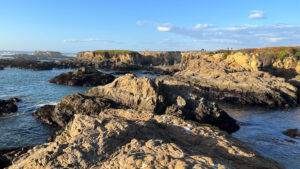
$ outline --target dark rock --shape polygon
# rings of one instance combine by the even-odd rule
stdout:
[[[33,115],[37,117],[37,119],[49,125],[56,127],[63,127],[71,120],[75,113],[76,114],[96,115],[98,114],[102,111],[106,109],[113,108],[124,108],[124,106],[121,106],[110,100],[101,98],[100,97],[86,96],[78,93],[66,96],[62,99],[60,103],[55,106],[47,105],[40,108],[36,111],[32,113]]]
[[[300,139],[300,131],[297,129],[289,129],[287,130],[282,132],[283,134],[292,138],[296,138],[299,137]]]
[[[59,84],[61,84],[73,86],[82,86],[87,87],[91,86],[104,85],[113,81],[115,78],[114,76],[106,74],[100,72],[95,69],[91,68],[81,67],[83,68],[78,69],[73,72],[63,73],[57,76],[50,80],[49,81],[49,82]]]
[[[21,99],[14,97],[13,97],[8,100],[14,103],[20,102],[21,100]]]
[[[4,70],[4,67],[0,66],[0,70]]]
[[[17,159],[19,156],[25,153],[34,146],[23,146],[25,147],[9,148],[1,148],[0,151],[0,169],[7,167],[11,165],[13,160]]]
[[[4,113],[10,113],[17,112],[18,110],[18,108],[14,101],[10,100],[0,100],[0,115]]]
[[[57,127],[57,123],[51,118],[55,115],[54,114],[55,105],[47,105],[43,106],[38,109],[34,112],[31,114],[37,117],[36,119],[41,121],[51,126]]]

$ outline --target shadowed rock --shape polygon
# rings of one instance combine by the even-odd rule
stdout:
[[[15,101],[14,99],[10,100],[12,99],[6,100],[1,100],[0,98],[0,115],[4,114],[5,113],[10,113],[17,112],[18,110],[18,108],[16,104],[15,105]]]
[[[73,118],[74,114],[78,114],[95,115],[99,114],[102,111],[106,109],[113,108],[122,108],[125,106],[121,106],[110,100],[101,98],[99,97],[87,96],[77,93],[75,94],[69,95],[64,97],[56,106],[50,105],[46,105],[40,108],[36,111],[32,113],[33,115],[37,117],[37,119],[49,125],[56,127],[63,127]]]
[[[73,72],[63,73],[57,76],[50,80],[49,81],[49,82],[59,84],[61,84],[73,86],[81,86],[88,87],[92,86],[103,85],[107,84],[111,82],[115,79],[114,76],[100,72],[95,69],[91,68],[81,67],[83,68],[78,69]]]

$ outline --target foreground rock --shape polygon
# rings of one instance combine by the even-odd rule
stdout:
[[[27,151],[33,147],[34,146],[23,146],[25,147],[11,148],[3,148],[1,149],[0,147],[0,169],[7,167],[11,165],[13,160],[22,154],[26,153]]]
[[[83,68],[78,69],[73,72],[71,72],[63,73],[57,76],[50,80],[49,81],[49,82],[59,84],[61,84],[73,86],[82,86],[87,87],[100,85],[104,85],[113,81],[115,78],[114,76],[106,74],[100,72],[95,69],[91,68],[81,67]]]
[[[190,94],[177,92],[177,90],[150,78],[138,78],[132,74],[126,74],[126,75],[118,78],[111,83],[104,86],[95,87],[86,92],[86,95],[100,97],[111,100],[121,105],[124,105],[137,110],[156,112],[158,114],[171,114],[186,119],[192,120],[203,123],[208,123],[216,126],[230,133],[237,131],[239,127],[234,119],[229,116],[215,104],[210,104],[203,98],[198,95],[191,96]]]
[[[259,71],[250,71],[236,62],[222,62],[222,55],[218,58],[210,57],[198,59],[193,59],[188,61],[184,70],[175,74],[174,76],[166,76],[159,78],[163,83],[172,86],[181,92],[188,94],[196,93],[211,100],[218,100],[233,103],[253,105],[258,105],[270,107],[291,107],[297,105],[297,88],[288,83],[282,78],[275,77],[267,73]]]
[[[264,157],[240,141],[210,125],[205,125],[194,122],[185,121],[180,118],[168,115],[155,115],[145,111],[125,110],[115,110],[111,109],[100,113],[99,116],[93,117],[85,115],[75,115],[74,119],[54,141],[35,147],[24,154],[13,160],[13,164],[8,168],[84,168],[176,168],[250,168],[284,168],[276,162],[270,159]]]
[[[1,100],[0,98],[0,115],[7,113],[11,113],[19,111],[18,110],[18,108],[16,104],[15,105],[15,100],[13,99],[5,100]]]

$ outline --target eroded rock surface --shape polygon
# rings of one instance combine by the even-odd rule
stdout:
[[[63,73],[57,76],[50,80],[49,81],[49,82],[54,83],[67,85],[74,86],[82,86],[87,87],[100,85],[104,85],[113,81],[116,78],[113,76],[108,74],[102,73],[92,68],[83,67],[79,69],[78,69],[73,72],[71,72]]]
[[[118,78],[108,85],[95,87],[86,92],[86,95],[92,96],[96,96],[111,100],[119,104],[124,105],[137,110],[151,111],[160,114],[172,114],[182,118],[192,120],[203,123],[208,123],[217,126],[230,133],[238,130],[239,128],[234,119],[229,116],[215,104],[210,104],[203,98],[198,95],[191,96],[189,93],[181,93],[171,86],[164,84],[159,81],[156,81],[150,78],[138,78],[132,74],[126,74],[126,75]]]
[[[167,115],[156,115],[144,111],[111,109],[100,113],[98,117],[93,117],[85,115],[76,114],[73,121],[66,127],[62,134],[56,137],[54,141],[35,147],[24,154],[13,160],[13,164],[8,168],[104,168],[205,168],[275,168],[284,168],[276,162],[270,159],[264,157],[240,141],[210,125],[205,125],[194,122],[185,121],[178,117]]]
[[[242,104],[257,105],[272,107],[282,107],[297,106],[297,88],[286,82],[285,79],[273,76],[268,73],[260,71],[253,71],[241,66],[235,62],[223,62],[220,60],[221,56],[218,58],[211,57],[189,60],[184,70],[177,73],[173,76],[164,76],[159,78],[164,84],[171,85],[178,90],[186,94],[195,94],[195,93],[211,100],[216,100]]]

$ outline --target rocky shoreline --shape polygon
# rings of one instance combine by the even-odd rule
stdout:
[[[273,68],[282,68],[274,58],[265,61],[259,56],[243,51],[224,53],[188,52],[144,52],[118,51],[96,51],[92,52],[82,52],[73,60],[54,62],[49,62],[14,60],[0,60],[0,66],[7,67],[17,67],[26,69],[47,70],[54,68],[81,68],[72,72],[62,74],[50,80],[52,83],[83,86],[96,86],[82,94],[77,93],[66,96],[56,106],[46,105],[31,114],[47,125],[54,126],[57,132],[51,137],[47,143],[31,148],[14,158],[5,158],[7,164],[12,164],[7,168],[37,168],[41,167],[58,168],[199,168],[285,168],[273,160],[264,157],[254,150],[230,135],[240,129],[237,121],[231,117],[213,101],[225,102],[243,105],[254,105],[272,108],[294,107],[299,105],[299,88],[297,76],[288,70],[293,69],[297,72],[296,60],[284,58],[288,61],[292,60],[290,67],[286,66],[286,75],[281,71],[280,77],[274,75],[269,66],[273,64]],[[165,75],[155,79],[143,77],[139,78],[129,72],[142,68],[156,74]],[[108,68],[129,73],[115,79],[112,75],[108,75],[98,72],[98,68]],[[299,132],[295,129],[282,133],[299,137]],[[172,65],[181,62],[180,67]],[[172,64],[170,66],[158,65],[161,64]]]

